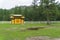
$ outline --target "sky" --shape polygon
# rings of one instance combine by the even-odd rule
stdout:
[[[13,8],[13,7],[17,6],[21,6],[26,5],[27,6],[31,5],[33,0],[0,0],[0,8],[7,9]],[[58,1],[60,0],[55,0]]]

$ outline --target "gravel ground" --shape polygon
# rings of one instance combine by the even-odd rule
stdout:
[[[35,37],[29,37],[25,39],[27,40],[60,40],[60,38],[51,38],[47,36],[39,36]]]

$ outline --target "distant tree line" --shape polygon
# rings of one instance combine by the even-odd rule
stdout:
[[[7,9],[0,9],[0,21],[7,21],[11,20],[10,17],[11,14],[20,14],[24,16],[25,16],[25,20],[28,21],[47,21],[45,20],[50,21],[59,21],[60,19],[60,3],[56,2],[54,1],[56,0],[33,0],[32,5],[30,6],[16,6],[15,8]],[[39,2],[38,3],[38,1],[39,1]]]

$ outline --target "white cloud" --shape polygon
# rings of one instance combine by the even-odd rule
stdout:
[[[60,3],[60,0],[57,0],[55,1]]]
[[[33,0],[0,0],[0,8],[4,8],[8,9],[16,6],[25,5],[31,5],[32,1]]]

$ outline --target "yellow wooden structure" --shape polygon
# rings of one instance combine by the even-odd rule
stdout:
[[[20,15],[11,15],[10,19],[11,17],[11,23],[14,24],[23,24],[24,22],[24,16]]]

